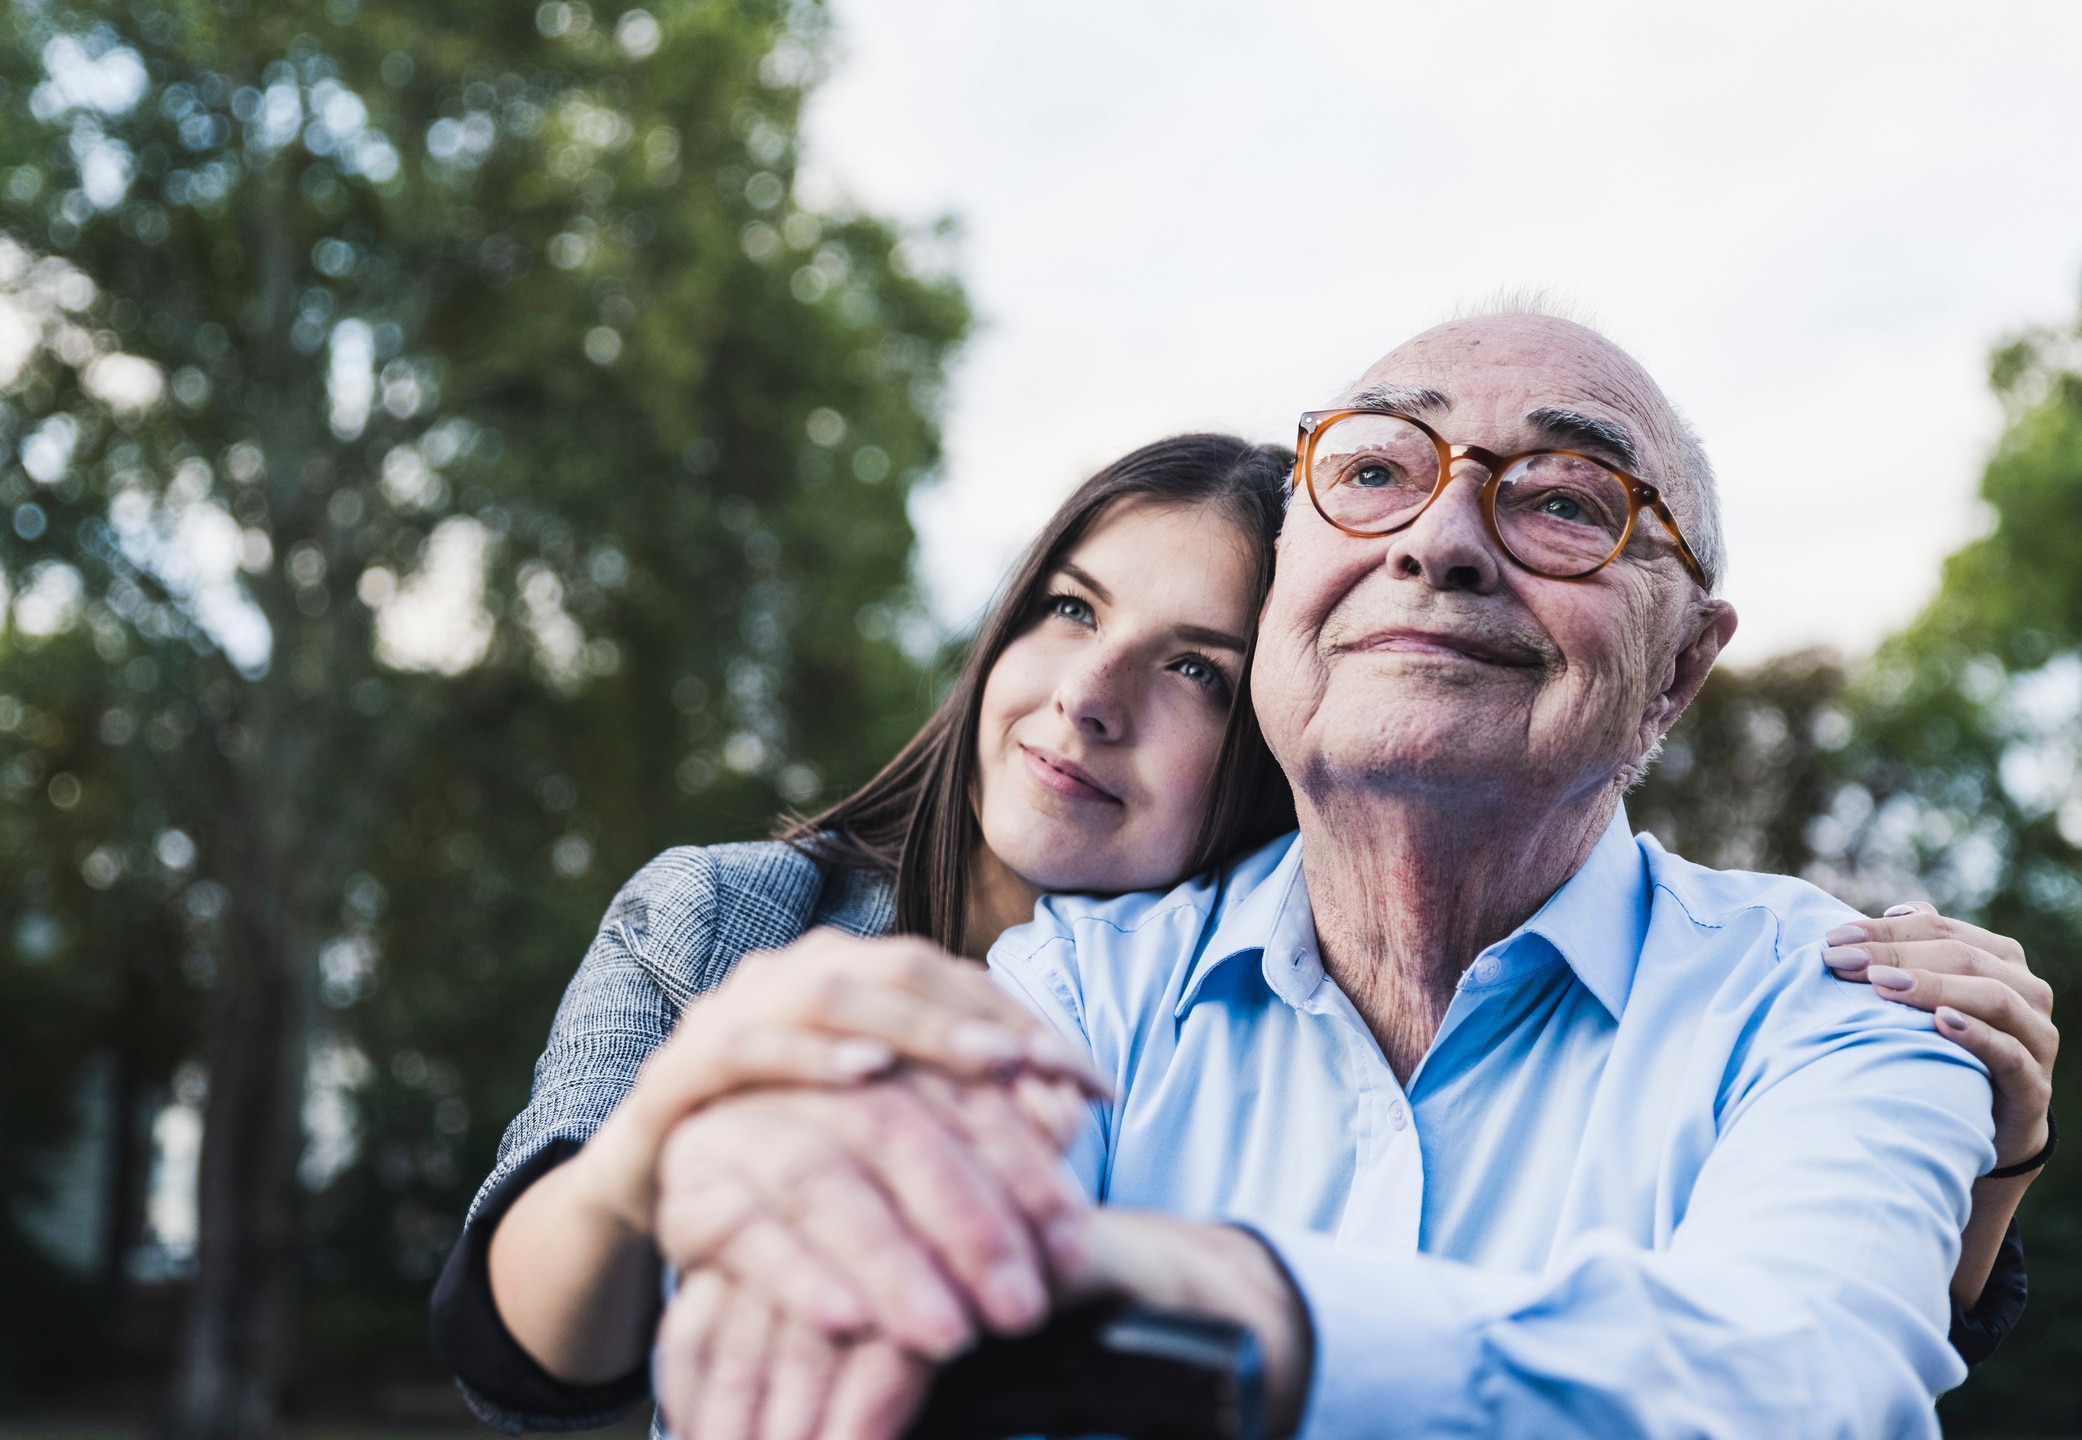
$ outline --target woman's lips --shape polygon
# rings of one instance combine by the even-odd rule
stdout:
[[[1028,770],[1035,780],[1049,790],[1071,799],[1121,804],[1120,799],[1102,785],[1086,770],[1072,761],[1051,751],[1022,743],[1020,748]]]

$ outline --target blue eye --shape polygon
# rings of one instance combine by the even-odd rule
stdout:
[[[1080,597],[1069,594],[1058,594],[1048,598],[1046,613],[1052,617],[1064,619],[1079,624],[1091,624],[1095,618],[1089,603]]]
[[[1229,687],[1228,678],[1218,666],[1201,656],[1188,655],[1175,662],[1173,667],[1176,672],[1194,684],[1219,694],[1227,694]]]

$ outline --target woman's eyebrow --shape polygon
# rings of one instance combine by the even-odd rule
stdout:
[[[1196,625],[1181,625],[1176,632],[1181,639],[1210,647],[1230,650],[1241,653],[1247,649],[1247,643],[1243,637],[1231,633]]]
[[[1058,573],[1066,575],[1091,590],[1102,603],[1112,603],[1113,598],[1109,589],[1076,564],[1065,560],[1057,567]]]

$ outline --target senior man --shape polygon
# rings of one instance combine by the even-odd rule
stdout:
[[[1253,694],[1264,733],[1295,790],[1300,830],[1219,876],[1160,895],[1053,899],[992,953],[992,968],[1037,1012],[1090,1051],[1116,1088],[1069,1146],[1074,1171],[1103,1207],[1080,1233],[1046,1236],[1060,1291],[1101,1284],[1243,1320],[1265,1341],[1273,1413],[1321,1440],[1361,1435],[1936,1434],[1932,1398],[1963,1374],[1946,1338],[1946,1293],[1975,1176],[1991,1165],[1990,1091],[1982,1070],[1916,1013],[1830,975],[1820,949],[1851,912],[1801,881],[1703,870],[1630,833],[1620,799],[1700,686],[1736,622],[1713,588],[1722,559],[1715,502],[1698,447],[1648,374],[1596,333],[1551,317],[1508,315],[1448,323],[1401,346],[1368,371],[1340,407],[1304,417],[1297,483],[1257,647]],[[900,1423],[927,1368],[899,1318],[835,1351],[727,1319],[813,1310],[814,1240],[736,1246],[710,1222],[718,1176],[759,1170],[747,1153],[786,1129],[790,1096],[724,1103],[682,1127],[662,1175],[661,1241],[694,1282],[667,1318],[658,1362],[665,1397],[705,1366],[694,1440],[734,1433],[887,1435]],[[846,1187],[768,1199],[799,1234],[845,1234]],[[895,1144],[873,1160],[889,1195],[921,1190],[938,1159]],[[797,1097],[806,1125],[875,1101],[866,1095]],[[918,1271],[888,1260],[886,1285],[918,1288]]]

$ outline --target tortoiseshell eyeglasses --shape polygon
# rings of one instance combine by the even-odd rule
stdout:
[[[1561,580],[1585,580],[1607,566],[1626,548],[1641,510],[1650,510],[1670,537],[1686,569],[1702,588],[1709,588],[1704,571],[1657,488],[1590,455],[1569,449],[1543,449],[1502,456],[1473,445],[1450,445],[1422,421],[1393,411],[1333,408],[1301,415],[1295,485],[1306,485],[1314,507],[1326,521],[1354,537],[1393,535],[1414,523],[1447,486],[1455,460],[1472,459],[1489,472],[1481,493],[1483,514],[1494,540],[1515,563],[1534,574]]]

